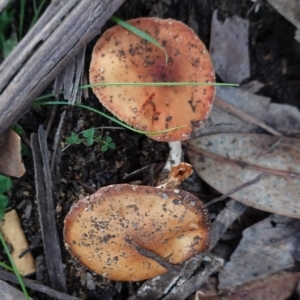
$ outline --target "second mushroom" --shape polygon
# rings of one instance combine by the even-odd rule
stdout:
[[[171,264],[179,264],[200,252],[204,252],[208,250],[210,234],[210,222],[209,215],[205,206],[201,201],[187,191],[162,189],[152,187],[121,184],[101,188],[94,194],[81,200],[74,205],[65,219],[64,236],[66,246],[70,253],[89,269],[111,280],[124,281],[136,281],[143,280],[157,276],[168,271],[156,261],[140,253],[138,249],[146,250],[166,260]]]

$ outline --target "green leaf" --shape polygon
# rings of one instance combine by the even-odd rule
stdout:
[[[162,45],[155,39],[150,36],[143,31],[139,29],[120,19],[114,16],[112,16],[111,19],[113,21],[119,25],[123,27],[131,32],[153,44],[157,47],[161,49],[165,54],[166,60],[166,64],[167,66],[168,59],[168,55],[166,51]]]
[[[71,135],[72,136],[69,136],[66,140],[67,143],[71,145],[78,144],[82,143],[81,142],[81,140],[80,140],[78,135],[76,133],[72,132]]]
[[[21,144],[21,155],[24,156],[28,154],[29,150],[28,146],[26,144],[22,143]]]
[[[12,179],[9,177],[2,174],[0,174],[0,194],[2,194],[6,192],[11,189],[12,185]]]
[[[17,124],[11,126],[12,131],[13,129],[19,136],[23,136],[21,135],[25,134],[25,130],[19,125],[15,125]]]
[[[112,143],[109,143],[109,147],[112,149],[115,149],[116,147],[115,143],[114,142],[110,142]]]
[[[6,7],[0,15],[0,32],[5,33],[9,28],[13,22],[14,20],[14,10],[11,10],[10,7]]]
[[[106,143],[111,143],[112,142],[112,138],[109,136],[108,135],[105,139]]]
[[[9,200],[7,196],[0,194],[0,219],[2,219],[4,217],[5,213],[5,211],[9,203]]]
[[[92,136],[88,138],[87,138],[86,142],[88,146],[91,146],[93,144],[94,140],[93,136]]]
[[[95,128],[91,128],[82,132],[83,136],[83,137],[88,138],[93,137],[95,132],[94,129]]]
[[[109,146],[107,145],[109,144],[104,144],[101,148],[102,153],[103,152],[107,151]]]
[[[102,136],[97,136],[94,138],[96,142],[101,143],[102,141]]]

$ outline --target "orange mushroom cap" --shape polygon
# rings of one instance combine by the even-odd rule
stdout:
[[[81,200],[73,207],[65,218],[64,235],[65,243],[68,250],[82,264],[91,270],[111,280],[124,281],[136,281],[143,280],[157,276],[166,272],[166,269],[153,260],[140,254],[136,249],[135,245],[154,253],[164,258],[171,264],[179,264],[200,252],[208,251],[210,232],[210,219],[205,205],[193,195],[185,191],[161,189],[145,186],[136,186],[123,184],[103,187],[94,194]]]
[[[115,82],[214,82],[215,76],[210,56],[205,46],[194,32],[194,31],[181,22],[171,19],[163,20],[155,18],[141,18],[127,21],[132,25],[147,33],[158,41],[164,47],[169,57],[167,65],[164,52],[154,45],[118,25],[109,29],[103,34],[94,47],[90,68],[90,83]],[[215,86],[202,86],[166,86],[162,87],[148,86],[119,86],[93,87],[94,92],[104,106],[121,120],[140,130],[148,132],[155,132],[180,126],[185,126],[171,132],[157,134],[148,136],[159,141],[178,141],[190,138],[197,130],[203,120],[207,118],[211,109],[215,90]]]

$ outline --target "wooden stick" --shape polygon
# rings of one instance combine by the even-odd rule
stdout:
[[[61,292],[55,290],[49,287],[44,285],[40,282],[24,278],[23,279],[25,286],[29,288],[40,292],[46,294],[51,297],[53,297],[58,300],[79,300],[81,299],[74,296],[71,296]],[[18,280],[15,275],[6,271],[2,270],[0,270],[0,277],[2,280],[9,281],[15,283],[19,283]]]
[[[50,282],[52,287],[55,289],[66,293],[67,290],[66,285],[66,280],[63,267],[58,233],[57,231],[55,215],[55,208],[52,190],[52,182],[49,161],[48,149],[46,139],[46,132],[40,126],[38,134],[32,132],[31,139],[31,145],[33,156],[35,174],[36,194],[40,220],[40,224],[43,237],[44,248]]]
[[[88,0],[83,1],[57,0],[52,2],[50,6],[26,37],[20,43],[15,50],[0,67],[0,93],[2,92],[0,99],[0,134],[6,130],[13,123],[14,123],[27,112],[31,104],[49,85],[62,71],[75,55],[90,41],[101,32],[101,29],[106,22],[125,0],[104,0],[100,1]],[[41,31],[41,35],[34,36],[31,32],[38,32]],[[32,41],[28,38],[31,37]]]

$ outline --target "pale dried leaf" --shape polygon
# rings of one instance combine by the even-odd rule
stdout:
[[[266,117],[269,125],[274,127],[278,130],[284,133],[291,135],[299,135],[300,133],[300,115],[299,111],[296,107],[289,105],[285,104],[281,104],[273,103],[269,106],[269,109]]]
[[[240,88],[241,89],[250,93],[254,94],[261,90],[265,85],[265,84],[257,80],[253,80],[239,86]]]
[[[293,293],[300,278],[300,272],[294,273],[285,271],[281,271],[269,275],[262,279],[257,279],[250,282],[242,285],[229,292],[230,293],[222,292],[218,293],[217,288],[217,283],[216,278],[210,278],[200,290],[196,294],[195,300],[219,300],[223,299],[232,300],[266,300],[264,299],[273,300],[281,300],[288,299]]]
[[[255,95],[237,88],[221,87],[217,87],[217,97],[229,104],[241,110],[251,116],[265,123],[271,127],[278,130],[282,133],[287,135],[294,134],[298,134],[300,131],[300,114],[298,109],[293,106],[282,104],[270,103],[270,98]],[[199,136],[216,133],[245,132],[263,132],[260,128],[254,124],[245,121],[234,115],[229,113],[215,105],[214,105],[207,121],[203,125],[197,133],[197,136]]]
[[[266,173],[269,175],[262,179],[257,183],[231,195],[232,198],[254,208],[289,216],[293,217],[300,218],[300,203],[299,199],[300,191],[300,140],[298,139],[266,135],[250,134],[216,134],[198,138],[187,142],[188,154],[191,163],[198,174],[210,185],[223,194],[234,188],[256,178],[259,174]]]
[[[0,280],[0,292],[1,300],[9,300],[24,299],[24,294],[19,290],[10,285],[4,281]],[[28,298],[31,299],[33,298]]]
[[[226,19],[224,23],[221,25],[217,19],[217,13],[216,9],[213,13],[211,28],[211,39],[209,48],[214,67],[216,72],[224,82],[239,83],[250,76],[250,63],[248,45],[249,36],[248,35],[249,21],[234,15],[231,19]]]
[[[248,228],[243,231],[243,238],[235,251],[232,255],[229,262],[225,264],[224,268],[219,274],[219,289],[232,290],[237,286],[258,278],[264,278],[269,274],[289,268],[294,265],[294,260],[293,255],[299,242],[299,237],[298,233],[300,228],[300,220],[277,215],[273,215],[260,222]]]
[[[300,11],[300,4],[299,0],[284,0],[286,1],[278,0],[267,0],[274,8],[275,9],[297,28],[300,29],[300,17],[299,19]]]
[[[17,177],[22,177],[25,172],[25,168],[22,162],[21,151],[21,141],[19,136],[12,130],[7,130],[4,134],[0,135],[0,173],[10,176]]]
[[[269,107],[270,99],[265,97],[255,95],[242,90],[236,88],[222,87],[217,87],[217,91],[216,96],[224,101],[229,104],[232,105],[250,115],[260,119],[264,118]],[[244,121],[238,117],[229,113],[214,105],[208,119],[199,130],[197,133],[197,136],[216,133],[245,132],[253,132],[257,131],[258,127],[256,125],[248,123]]]
[[[22,258],[18,258],[20,254],[29,247],[27,240],[21,226],[20,221],[17,214],[15,210],[12,210],[5,214],[4,220],[0,228],[5,238],[6,242],[12,246],[13,250],[11,253],[12,259],[14,260],[15,264],[21,275],[25,276],[32,274],[36,271],[35,266],[35,262],[31,252],[27,252]]]

